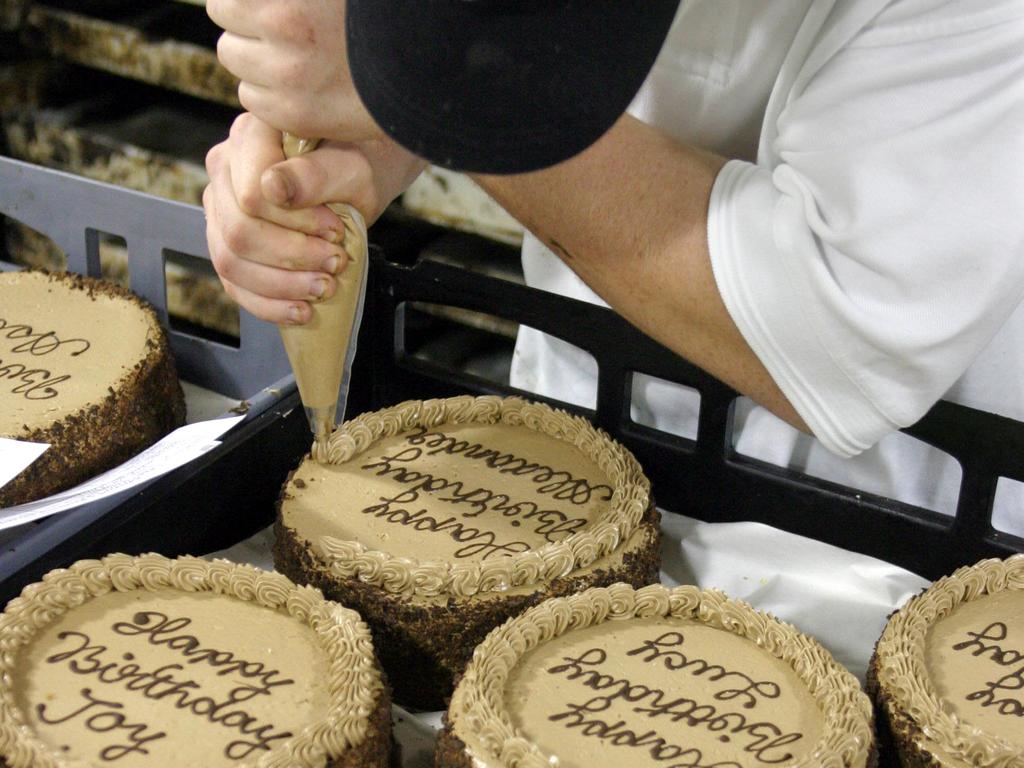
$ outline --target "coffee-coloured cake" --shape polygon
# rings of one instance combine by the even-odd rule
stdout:
[[[51,444],[46,452],[0,491],[0,507],[23,503],[71,487],[132,457],[184,422],[185,410],[184,398],[166,336],[152,308],[133,294],[113,284],[68,273],[22,272],[0,273],[0,437]]]
[[[1007,768],[1024,766],[1024,553],[1004,560],[990,559],[961,569],[935,582],[892,615],[876,647],[868,673],[868,687],[879,711],[880,733],[885,736],[906,768],[948,768],[963,766]]]
[[[489,631],[506,619],[547,598],[621,581],[641,586],[656,581],[660,562],[658,516],[651,500],[648,482],[632,454],[584,419],[517,398],[467,397],[411,402],[355,418],[335,431],[324,463],[308,456],[287,480],[279,503],[274,566],[294,580],[319,586],[327,596],[357,609],[373,630],[376,646],[399,702],[427,709],[441,709],[457,674]]]
[[[845,768],[876,765],[871,705],[855,677],[839,665],[816,641],[777,619],[716,591],[652,585],[639,590],[620,584],[542,603],[493,631],[479,647],[455,689],[438,744],[435,764],[439,768],[551,768],[638,768],[664,766],[751,768],[755,766],[831,766]]]
[[[187,766],[253,768],[275,766],[387,767],[391,751],[389,694],[373,653],[370,632],[355,612],[326,600],[312,587],[298,587],[282,575],[232,563],[187,557],[171,560],[155,555],[112,555],[100,560],[86,560],[50,573],[8,604],[0,623],[0,767],[17,768],[105,766],[152,767]]]

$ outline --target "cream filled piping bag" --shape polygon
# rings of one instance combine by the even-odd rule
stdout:
[[[328,205],[344,222],[343,247],[349,258],[348,266],[336,277],[337,289],[329,299],[311,303],[312,318],[306,325],[296,326],[280,324],[279,328],[314,438],[312,454],[317,461],[326,461],[329,440],[338,416],[343,416],[363,305],[368,267],[368,248],[365,222],[357,209],[345,203],[333,203]],[[293,157],[315,149],[318,140],[300,139],[285,133],[283,144],[286,157]]]

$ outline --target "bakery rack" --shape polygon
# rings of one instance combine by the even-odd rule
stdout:
[[[956,515],[950,516],[780,468],[737,453],[730,437],[738,394],[643,335],[611,311],[420,255],[453,234],[424,223],[390,216],[371,230],[371,268],[348,415],[410,399],[458,394],[510,394],[518,391],[452,363],[419,355],[410,341],[419,305],[431,305],[491,316],[552,334],[593,354],[600,371],[596,409],[588,410],[547,401],[585,415],[631,449],[649,474],[660,508],[713,522],[756,521],[895,563],[930,579],[987,556],[1002,557],[1024,549],[1024,540],[992,527],[992,507],[999,477],[1024,483],[1024,422],[942,401],[907,433],[954,456],[963,470]],[[0,598],[6,599],[51,568],[114,551],[180,553],[213,551],[238,541],[269,523],[280,484],[309,446],[308,431],[275,329],[243,313],[238,347],[170,325],[170,337],[183,379],[242,400],[247,419],[226,436],[221,447],[114,505],[85,506],[42,522],[0,551]],[[164,261],[172,251],[207,259],[202,209],[0,157],[0,212],[49,236],[66,252],[70,270],[98,275],[97,232],[121,235],[127,244],[132,289],[150,301],[167,323]],[[637,372],[686,385],[701,393],[700,416],[695,440],[671,435],[634,422],[630,414],[632,379]],[[508,246],[461,233],[461,248],[473,252],[501,251],[497,260],[510,257]]]

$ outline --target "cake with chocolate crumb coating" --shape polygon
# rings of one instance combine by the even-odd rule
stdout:
[[[299,768],[386,768],[392,753],[389,692],[373,652],[370,632],[355,612],[325,600],[315,588],[296,586],[284,576],[225,561],[184,557],[173,560],[151,554],[138,557],[112,555],[50,572],[9,603],[0,620],[0,766],[7,768],[75,768],[116,765],[131,768],[182,766],[261,768],[276,766]]]
[[[936,581],[891,616],[875,649],[868,672],[868,688],[877,705],[880,731],[902,765],[911,768],[951,768],[955,766],[980,766],[984,768],[1024,767],[1024,553],[1002,560],[989,558]]]
[[[0,437],[51,445],[39,458],[0,490],[0,507],[16,505],[58,492],[122,463],[185,422],[185,402],[168,341],[153,308],[132,293],[112,283],[71,274],[27,271],[0,273]]]
[[[757,766],[860,768],[876,765],[871,706],[858,681],[813,639],[773,617],[713,590],[653,585],[638,590],[621,584],[546,601],[494,630],[480,646],[455,689],[437,745],[436,768],[601,768],[675,766],[694,768],[753,768]]]
[[[332,436],[327,456],[307,456],[287,480],[281,495],[276,526],[275,567],[298,582],[316,585],[329,597],[357,609],[373,630],[377,650],[400,703],[424,709],[441,709],[457,675],[490,629],[547,598],[620,581],[640,586],[657,581],[660,563],[658,514],[651,499],[649,483],[633,455],[584,419],[517,398],[466,397],[410,402],[361,416],[341,426]]]

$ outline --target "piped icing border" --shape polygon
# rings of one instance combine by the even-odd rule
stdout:
[[[986,768],[1010,768],[1024,766],[1020,747],[963,722],[952,711],[947,711],[928,674],[925,659],[925,642],[928,631],[937,621],[950,615],[962,604],[990,594],[1011,590],[1024,591],[1024,554],[1017,554],[1005,560],[990,559],[962,568],[935,582],[926,590],[909,601],[891,617],[880,639],[875,653],[879,686],[897,708],[910,718],[925,740],[935,745],[950,756],[966,764]]]
[[[223,560],[208,561],[195,557],[167,558],[151,553],[136,558],[116,553],[99,560],[83,560],[46,574],[41,582],[27,586],[19,597],[11,601],[0,619],[0,755],[10,768],[73,768],[83,764],[50,751],[25,722],[16,704],[11,681],[19,649],[29,644],[42,629],[68,612],[92,599],[111,592],[178,590],[191,593],[206,592],[223,595],[285,613],[313,629],[329,661],[327,689],[330,704],[324,718],[309,724],[285,742],[256,760],[239,763],[239,768],[284,768],[288,766],[323,766],[329,757],[337,757],[349,748],[359,745],[367,737],[368,718],[384,686],[375,663],[370,632],[356,612],[325,600],[316,588],[297,586],[282,575]]]
[[[487,754],[471,754],[476,768],[551,768],[558,759],[546,754],[514,726],[504,702],[504,689],[512,669],[527,652],[567,632],[614,620],[661,617],[688,618],[749,639],[763,650],[789,665],[807,688],[824,716],[822,738],[804,758],[791,764],[791,768],[866,766],[873,744],[871,703],[854,676],[839,665],[818,642],[789,625],[741,601],[730,599],[719,591],[687,586],[672,588],[654,584],[638,590],[622,583],[605,588],[594,588],[568,597],[549,599],[492,631],[476,650],[453,697],[449,717],[456,735],[469,730]]]
[[[515,398],[458,396],[452,398],[405,402],[384,410],[361,415],[338,428],[329,441],[326,456],[315,453],[313,459],[339,465],[370,448],[378,440],[400,434],[418,426],[471,423],[522,426],[574,445],[606,474],[614,490],[607,513],[585,529],[556,542],[509,557],[474,563],[455,563],[440,560],[426,561],[395,556],[354,542],[323,535],[317,543],[320,554],[336,577],[356,578],[391,593],[429,597],[444,595],[467,597],[483,593],[499,593],[512,588],[546,582],[564,576],[613,552],[637,529],[650,504],[650,485],[635,457],[628,450],[586,420],[542,404]]]

